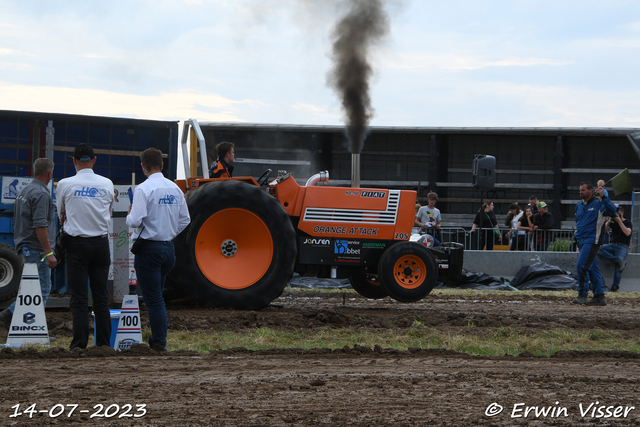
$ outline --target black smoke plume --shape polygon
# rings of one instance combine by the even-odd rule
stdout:
[[[369,122],[374,113],[369,92],[369,81],[373,71],[368,58],[370,48],[380,42],[389,31],[389,20],[381,0],[345,0],[348,7],[346,15],[341,18],[332,31],[332,58],[335,66],[330,72],[328,78],[328,84],[337,92],[341,99],[342,107],[346,117],[347,134],[350,145],[350,151],[356,154],[361,152],[368,127]]]

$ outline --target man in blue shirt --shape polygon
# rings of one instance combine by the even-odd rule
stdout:
[[[596,257],[599,248],[603,241],[605,232],[606,216],[617,217],[616,209],[613,203],[603,193],[602,189],[598,189],[594,192],[592,183],[581,182],[579,189],[581,200],[576,206],[576,237],[578,241],[579,255],[577,263],[577,272],[579,284],[578,296],[572,303],[599,306],[606,306],[606,302],[603,281]],[[589,284],[586,277],[590,277],[593,285],[593,298],[588,301]]]

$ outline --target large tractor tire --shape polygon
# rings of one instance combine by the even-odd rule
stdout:
[[[385,251],[380,259],[378,269],[378,276],[382,285],[391,297],[402,302],[415,302],[420,300],[430,293],[437,281],[437,266],[434,257],[426,247],[415,242],[403,241],[394,244]]]
[[[351,269],[349,277],[350,284],[359,294],[367,298],[374,299],[380,299],[389,296],[387,292],[382,286],[377,275],[370,272],[367,268],[355,267]]]
[[[289,217],[277,200],[258,187],[236,181],[225,181],[217,183],[210,183],[189,192],[186,198],[192,222],[174,241],[176,254],[176,265],[167,282],[169,296],[181,295],[206,306],[250,310],[262,309],[280,295],[292,275],[296,256],[295,232]]]
[[[23,264],[21,258],[16,252],[14,248],[4,243],[0,243],[0,301],[4,301],[12,298],[17,295],[22,276]]]

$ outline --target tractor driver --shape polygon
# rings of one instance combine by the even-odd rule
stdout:
[[[234,167],[229,164],[235,160],[234,143],[223,141],[215,147],[218,157],[214,163],[210,166],[209,173],[210,178],[231,178]]]

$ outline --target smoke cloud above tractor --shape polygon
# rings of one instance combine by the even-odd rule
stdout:
[[[369,83],[373,70],[369,58],[371,48],[381,42],[389,31],[389,19],[381,0],[346,0],[347,11],[332,30],[331,37],[333,43],[331,56],[334,65],[328,76],[328,85],[334,89],[340,98],[346,121],[347,133],[351,153],[358,154],[362,149],[370,120],[374,114],[370,99]]]

